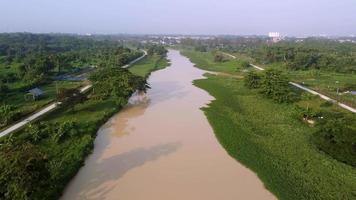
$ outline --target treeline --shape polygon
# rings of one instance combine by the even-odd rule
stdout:
[[[164,46],[160,45],[150,45],[146,48],[148,48],[147,53],[149,55],[153,55],[155,54],[161,56],[166,56],[166,55],[168,51]]]
[[[308,38],[303,40],[299,40],[294,38],[289,38],[285,41],[280,42],[275,44],[268,42],[268,38],[260,37],[252,37],[248,38],[240,37],[216,37],[209,39],[186,39],[182,40],[182,46],[189,47],[197,51],[204,52],[216,50],[220,50],[233,53],[238,53],[246,55],[254,59],[257,63],[268,64],[278,63],[280,65],[292,70],[305,70],[314,69],[332,71],[344,73],[356,73],[356,44],[348,42],[342,43],[338,41],[334,40],[314,38]]]
[[[326,41],[318,41],[308,40],[300,43],[290,42],[284,42],[271,45],[264,45],[251,51],[250,54],[257,62],[265,64],[277,63],[283,63],[288,68],[292,70],[301,70],[316,69],[348,73],[356,73],[356,45],[349,43],[342,43]]]
[[[134,58],[139,57],[142,53],[137,51],[133,51],[127,48],[122,47],[121,42],[105,40],[98,41],[91,38],[67,35],[30,34],[28,33],[13,33],[11,34],[0,34],[0,68],[8,72],[0,74],[0,84],[5,88],[4,84],[20,81],[29,86],[42,83],[46,81],[50,75],[57,75],[63,73],[69,72],[76,68],[90,65],[103,66],[110,66],[125,65]]]

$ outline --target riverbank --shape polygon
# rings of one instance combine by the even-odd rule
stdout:
[[[337,161],[322,153],[311,143],[310,139],[315,129],[296,119],[294,115],[294,106],[287,104],[278,104],[262,97],[258,93],[243,86],[243,81],[238,79],[209,75],[209,78],[195,81],[195,85],[207,91],[217,99],[203,109],[220,142],[233,157],[257,173],[268,189],[274,193],[280,199],[355,199],[356,177],[356,169]]]
[[[89,92],[89,99],[81,103],[73,105],[65,105],[42,118],[46,121],[34,123],[22,130],[7,137],[1,138],[2,148],[10,148],[11,151],[2,149],[1,154],[2,158],[9,156],[9,160],[1,160],[0,165],[3,170],[1,173],[8,179],[0,181],[0,198],[8,199],[21,198],[25,196],[35,199],[58,199],[66,185],[84,164],[85,158],[92,152],[94,139],[99,128],[103,124],[126,105],[128,97],[118,104],[117,97],[110,97],[103,99],[90,98],[91,93]],[[20,173],[24,173],[22,164],[18,163],[11,167],[8,162],[12,162],[11,159],[16,159],[17,156],[24,156],[20,158],[25,162],[29,162],[37,159],[36,164],[28,173],[18,177]],[[8,187],[12,182],[16,187]],[[38,155],[38,157],[33,156]]]
[[[128,68],[130,72],[139,76],[146,77],[148,77],[149,76],[151,72],[163,69],[168,66],[169,66],[169,59],[168,61],[166,57],[164,57],[156,55],[150,55],[136,63],[129,68]]]

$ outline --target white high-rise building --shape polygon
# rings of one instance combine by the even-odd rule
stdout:
[[[268,36],[271,38],[272,42],[276,43],[277,42],[281,41],[282,39],[282,38],[279,32],[269,32]]]

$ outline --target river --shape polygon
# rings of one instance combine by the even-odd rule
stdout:
[[[85,164],[65,189],[62,200],[167,200],[239,200],[255,200],[276,199],[265,187],[254,173],[229,156],[217,140],[209,123],[200,108],[205,106],[214,98],[206,92],[192,85],[193,80],[203,78],[204,71],[198,69],[185,57],[175,50],[169,50],[168,57],[171,62],[171,66],[162,70],[152,73],[148,81],[151,87],[145,95],[136,95],[130,99],[130,104],[101,127],[95,140],[94,152],[86,159]]]

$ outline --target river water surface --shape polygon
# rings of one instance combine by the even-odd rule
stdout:
[[[216,139],[212,129],[200,108],[206,106],[213,98],[206,92],[192,85],[193,80],[203,78],[203,71],[194,67],[192,63],[177,51],[169,50],[168,57],[171,61],[171,67],[152,73],[149,82],[151,88],[145,96],[136,96],[130,99],[131,104],[109,120],[98,132],[93,153],[87,158],[84,166],[68,185],[62,197],[63,200],[102,200],[106,199],[115,200],[244,200],[253,200],[276,199],[265,187],[255,174],[230,157]]]

